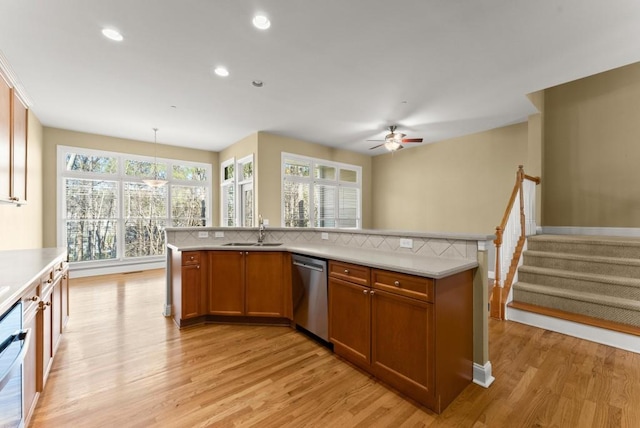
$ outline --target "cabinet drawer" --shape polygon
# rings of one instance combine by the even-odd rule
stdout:
[[[56,279],[61,276],[63,271],[67,268],[67,264],[69,264],[65,261],[60,261],[55,264],[53,270],[54,280],[58,280]]]
[[[199,251],[188,251],[182,253],[182,266],[196,265],[200,264],[201,260],[201,255]]]
[[[54,271],[55,270],[51,269],[49,271],[41,276],[41,288],[40,290],[42,295],[46,294],[50,288],[53,284],[54,280]]]
[[[329,261],[329,276],[341,279],[362,285],[368,286],[370,283],[370,270],[369,268],[353,264],[334,261]]]
[[[416,276],[393,272],[374,269],[372,272],[372,280],[374,288],[428,302],[433,302],[434,288],[434,284],[433,279]]]

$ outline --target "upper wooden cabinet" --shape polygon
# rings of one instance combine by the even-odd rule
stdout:
[[[11,96],[12,96],[10,87],[0,75],[0,200],[8,200],[11,196],[11,181],[10,179],[11,169]]]
[[[27,132],[28,110],[15,91],[12,91],[12,150],[11,183],[12,193],[11,198],[17,202],[26,202],[27,198]]]
[[[27,142],[28,110],[16,92],[0,75],[0,201],[10,201],[16,203],[24,203],[27,199]]]

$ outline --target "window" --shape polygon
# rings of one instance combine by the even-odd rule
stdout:
[[[361,167],[284,153],[282,153],[282,226],[287,227],[350,228],[360,228],[361,196]]]
[[[156,166],[155,159],[125,154],[59,146],[58,151],[59,207],[60,217],[59,245],[67,247],[69,262],[119,261],[162,256],[165,252],[165,227],[206,226],[210,221],[208,204],[211,187],[211,165],[165,159],[157,159],[158,177],[168,180],[168,185],[158,188],[152,188],[143,183],[143,179],[153,177]]]
[[[221,226],[227,226],[252,227],[254,224],[254,205],[253,166],[253,154],[236,161],[234,157],[221,163]]]

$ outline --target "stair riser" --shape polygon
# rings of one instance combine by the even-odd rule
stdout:
[[[640,301],[640,287],[632,287],[604,282],[585,281],[580,279],[570,278],[520,271],[518,275],[518,280],[527,283],[551,286],[558,289],[562,289],[600,294],[614,297],[618,297],[636,300]]]
[[[529,240],[527,245],[529,250],[562,253],[597,256],[640,259],[640,247],[636,246],[612,245],[606,245],[595,243],[573,242],[560,242],[540,240]]]
[[[603,262],[565,259],[557,257],[543,257],[524,253],[524,265],[579,272],[633,278],[640,278],[640,266],[621,264],[615,264]]]
[[[620,308],[579,301],[543,294],[534,293],[514,288],[513,295],[515,301],[521,302],[564,311],[631,325],[640,327],[640,312],[633,311],[625,308]]]

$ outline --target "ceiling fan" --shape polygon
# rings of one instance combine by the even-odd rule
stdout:
[[[424,140],[421,138],[403,138],[407,135],[399,132],[395,132],[397,127],[396,125],[392,125],[388,127],[389,133],[385,136],[384,140],[366,140],[369,141],[384,141],[383,143],[370,148],[372,150],[384,146],[388,151],[392,152],[403,148],[403,143],[420,143]]]

